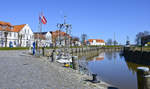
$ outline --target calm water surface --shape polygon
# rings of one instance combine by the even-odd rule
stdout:
[[[138,65],[138,64],[125,61],[124,57],[120,57],[119,54],[119,52],[103,52],[105,53],[100,53],[99,56],[95,57],[90,61],[88,63],[88,69],[91,73],[95,73],[98,74],[98,75],[100,79],[113,85],[120,89],[138,89],[137,80],[136,68],[140,66],[144,66],[142,65]]]

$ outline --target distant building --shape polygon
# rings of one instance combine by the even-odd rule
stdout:
[[[34,37],[35,41],[40,41],[39,46],[41,46],[50,47],[52,44],[52,36],[50,32],[34,32]]]
[[[67,43],[67,41],[69,45],[71,43],[69,43],[71,38],[69,34],[66,34],[66,33],[59,30],[55,30],[57,31],[51,32],[52,36],[52,41],[54,46],[65,46]]]
[[[88,44],[91,45],[105,45],[105,44],[104,40],[98,39],[88,39]]]
[[[6,22],[0,21],[0,47],[11,47],[9,46],[14,47],[20,46],[21,47],[27,47],[32,46],[33,40],[34,42],[33,33],[31,29],[28,24],[16,25],[11,25],[11,24]]]

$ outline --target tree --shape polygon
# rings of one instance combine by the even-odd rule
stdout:
[[[148,31],[143,31],[145,32],[140,32],[136,34],[136,38],[135,41],[137,45],[141,45],[141,38],[144,36],[150,35],[150,32]]]
[[[118,43],[115,39],[113,42],[114,45],[118,45]]]
[[[127,35],[126,45],[130,45],[129,37]]]
[[[87,38],[87,34],[82,34],[81,37],[83,46],[84,45],[86,45],[86,42],[85,42]]]
[[[113,43],[111,38],[108,39],[106,44],[108,45],[112,45],[112,43]]]

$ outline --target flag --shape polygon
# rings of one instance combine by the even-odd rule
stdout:
[[[48,23],[47,22],[46,18],[42,15],[40,16],[39,17],[39,21],[43,23],[44,24]]]
[[[47,21],[45,17],[43,15],[41,18],[42,23],[45,24],[47,23]]]

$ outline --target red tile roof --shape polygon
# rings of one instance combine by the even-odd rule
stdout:
[[[100,39],[88,39],[89,42],[93,42],[93,40],[96,40],[97,43],[104,43],[104,40]]]
[[[0,25],[11,26],[12,26],[10,23],[6,22],[0,21]]]
[[[11,31],[11,28],[9,27],[13,26],[9,23],[7,22],[0,21],[0,30],[2,31],[3,30],[7,31]],[[2,28],[2,26],[5,26],[5,28]]]
[[[104,57],[97,57],[96,60],[104,60]]]
[[[3,31],[1,30],[6,31],[17,32],[21,31],[21,29],[27,24],[18,25],[14,25],[14,26],[7,22],[0,21],[0,30]],[[6,26],[5,30],[4,28],[3,30],[2,26]],[[13,29],[10,28],[13,27]]]
[[[57,38],[59,36],[66,36],[71,37],[69,35],[64,32],[57,30],[54,32],[52,32],[52,36],[53,38]]]
[[[13,32],[20,32],[21,30],[26,24],[21,24],[23,25],[16,25],[12,27],[14,27]]]

